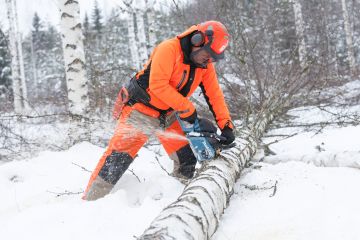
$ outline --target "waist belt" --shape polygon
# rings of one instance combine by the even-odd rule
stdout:
[[[150,96],[146,91],[146,90],[141,87],[135,77],[133,77],[125,87],[126,88],[128,92],[129,98],[127,102],[128,105],[132,106],[137,103],[141,103],[148,107],[157,111],[160,113],[159,118],[160,122],[160,126],[165,127],[166,123],[166,114],[174,110],[171,108],[165,109],[167,110],[160,109],[150,104],[150,100],[151,100]]]

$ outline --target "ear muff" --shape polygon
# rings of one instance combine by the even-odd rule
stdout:
[[[203,44],[205,40],[204,34],[202,32],[198,32],[194,34],[191,38],[191,44],[196,47],[198,47],[202,45],[203,45]]]
[[[191,38],[191,44],[196,47],[198,47],[202,46],[205,42],[205,35],[208,36],[209,39],[211,39],[213,35],[213,31],[211,30],[206,30],[205,33],[201,32],[200,31],[194,34]]]

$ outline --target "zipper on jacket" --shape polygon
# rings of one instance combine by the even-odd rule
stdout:
[[[182,77],[176,88],[179,90],[180,90],[180,88],[182,85],[185,79],[187,72],[188,71],[184,70],[182,76]]]

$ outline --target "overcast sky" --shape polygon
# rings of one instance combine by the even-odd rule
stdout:
[[[31,28],[33,15],[36,11],[41,19],[46,22],[50,22],[55,25],[58,25],[59,19],[58,0],[17,0],[17,4],[20,32],[28,32]],[[98,0],[98,3],[104,14],[107,15],[110,13],[112,8],[117,6],[120,1],[118,0]],[[79,0],[80,6],[80,12],[83,18],[86,12],[90,13],[94,5],[95,0]],[[7,14],[6,9],[5,0],[0,0],[0,25],[7,29]]]
[[[58,0],[17,0],[17,5],[20,31],[27,33],[31,28],[33,15],[36,11],[41,19],[46,22],[50,22],[54,25],[57,26],[59,22]],[[105,17],[109,15],[112,8],[120,6],[121,0],[98,0],[98,3]],[[80,12],[83,18],[86,13],[90,14],[94,6],[95,0],[79,0],[80,6]],[[5,0],[0,0],[0,27],[7,29],[7,16]],[[163,2],[160,4],[164,9],[168,8],[169,4],[173,3],[169,0],[156,0]]]

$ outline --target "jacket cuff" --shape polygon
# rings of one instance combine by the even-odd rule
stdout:
[[[226,127],[227,127],[233,130],[235,129],[235,127],[232,121],[230,120],[222,120],[224,121],[219,121],[218,124],[219,128],[222,130]]]

